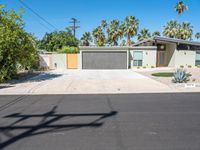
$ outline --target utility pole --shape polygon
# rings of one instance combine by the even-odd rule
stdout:
[[[74,37],[76,37],[76,29],[80,28],[81,27],[76,25],[81,22],[79,21],[75,18],[71,18],[71,21],[70,22],[73,26],[68,27],[71,28],[73,32]]]

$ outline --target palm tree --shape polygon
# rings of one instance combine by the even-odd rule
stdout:
[[[118,41],[122,34],[122,32],[120,22],[119,20],[112,20],[110,24],[107,28],[108,39],[108,43],[112,45],[116,46],[118,45]]]
[[[166,23],[168,24],[165,26],[164,27],[163,35],[167,37],[173,38],[177,38],[179,36],[177,36],[180,30],[180,24],[177,23],[177,21],[172,20]]]
[[[131,44],[131,38],[136,35],[137,35],[137,34],[139,27],[139,20],[134,16],[127,16],[125,19],[123,26],[124,28],[124,33],[127,38],[127,45],[130,46]]]
[[[99,46],[104,46],[106,41],[105,35],[103,31],[101,26],[100,26],[96,28],[95,28],[92,33],[93,36],[95,40],[95,44],[97,44]]]
[[[102,28],[105,29],[107,26],[108,25],[106,20],[102,20],[101,23]]]
[[[122,46],[126,46],[126,40],[122,40],[121,44],[119,45]]]
[[[145,29],[142,29],[138,35],[138,40],[141,41],[147,39],[151,37],[151,34],[148,29],[144,28]]]
[[[90,44],[91,41],[92,43],[92,37],[90,32],[86,32],[82,35],[81,40],[83,44],[83,46],[89,46]]]
[[[181,26],[180,32],[178,36],[181,36],[179,37],[178,38],[185,40],[191,39],[193,34],[193,28],[189,22],[183,22]]]
[[[152,33],[152,37],[161,36],[160,32],[158,31],[156,31]]]
[[[200,32],[199,32],[195,34],[195,37],[197,40],[200,39]]]
[[[177,11],[179,18],[181,14],[188,9],[188,7],[183,1],[180,1],[176,4],[175,9],[176,13]]]

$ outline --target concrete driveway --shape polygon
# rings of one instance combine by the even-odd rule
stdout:
[[[131,70],[59,70],[56,71],[52,71],[41,74],[37,76],[21,82],[10,84],[4,87],[5,88],[0,88],[0,94],[84,94],[105,93],[132,93],[165,92],[169,92],[173,90],[166,85],[144,76]]]

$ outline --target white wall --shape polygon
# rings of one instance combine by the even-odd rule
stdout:
[[[78,56],[77,55],[78,59],[78,64],[77,68],[80,69],[82,68],[82,60],[81,55],[82,57],[81,53],[81,52],[77,54]]]
[[[195,61],[196,55],[196,51],[184,50],[176,50],[175,53],[175,67],[177,68],[181,66],[182,65],[185,67],[189,66],[189,65],[193,67],[195,67]]]
[[[156,67],[156,65],[157,51],[155,50],[144,50],[143,53],[143,66],[150,67]]]
[[[141,66],[144,66],[148,68],[155,67],[156,67],[156,61],[157,51],[155,50],[131,50],[130,53],[129,60],[130,68],[133,68],[138,66],[133,66],[133,60],[134,62],[133,53],[135,51],[139,51],[143,52],[143,65]]]
[[[45,69],[51,68],[51,64],[52,66],[51,61],[51,55],[43,54],[39,54],[39,62],[40,68],[47,68]]]
[[[52,57],[53,69],[63,69],[67,69],[67,58],[66,54],[52,54]],[[56,67],[55,63],[56,65],[57,63],[57,68]]]

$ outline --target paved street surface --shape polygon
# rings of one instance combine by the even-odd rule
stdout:
[[[192,94],[140,94],[108,95],[58,95],[28,96],[24,95],[12,96],[0,96],[0,149],[13,150],[200,150],[200,93],[194,93]]]

